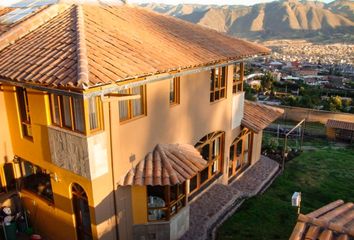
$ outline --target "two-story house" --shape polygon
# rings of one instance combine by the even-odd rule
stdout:
[[[47,239],[177,239],[189,229],[189,203],[201,195],[208,186],[216,182],[226,184],[237,180],[238,175],[259,160],[263,129],[282,113],[276,109],[244,101],[243,82],[244,61],[256,56],[269,54],[269,50],[259,45],[224,35],[209,29],[128,5],[119,6],[54,4],[26,9],[0,9],[0,122],[1,126],[0,137],[1,185],[6,188],[16,185],[33,228]]]

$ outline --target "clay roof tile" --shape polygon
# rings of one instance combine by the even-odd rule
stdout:
[[[159,145],[154,148],[153,152],[147,154],[145,158],[138,163],[135,167],[128,172],[120,182],[120,185],[126,186],[129,185],[148,185],[152,186],[161,185],[172,185],[179,184],[192,177],[207,166],[207,161],[204,160],[196,149],[189,145],[180,144]]]
[[[14,26],[11,26],[5,33],[0,32],[0,77],[8,80],[53,86],[72,87],[80,89],[110,84],[116,82],[178,70],[204,66],[232,60],[236,60],[255,55],[268,54],[270,50],[259,45],[225,35],[212,30],[171,17],[158,14],[138,7],[128,6],[80,6],[60,4],[57,4],[44,8]],[[67,72],[64,67],[72,66],[77,69],[75,74],[62,74]],[[34,65],[29,74],[24,74],[26,64]],[[53,69],[46,78],[41,71],[47,68]]]

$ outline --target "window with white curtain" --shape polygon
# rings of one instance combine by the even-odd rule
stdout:
[[[138,117],[144,115],[145,115],[145,86],[138,86],[128,89],[119,91],[119,93],[123,94],[136,95],[140,96],[140,98],[136,99],[121,101],[119,103],[119,114],[120,120],[121,122]]]

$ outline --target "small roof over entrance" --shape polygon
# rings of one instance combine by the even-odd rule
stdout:
[[[256,133],[257,133],[264,129],[284,113],[283,109],[270,106],[263,104],[258,103],[249,101],[245,101],[244,110],[244,116],[242,120],[242,124],[243,126],[248,128],[252,131]]]
[[[329,119],[326,124],[326,127],[329,128],[343,129],[344,130],[354,131],[354,122],[339,121],[337,120]]]
[[[311,239],[342,240],[348,240],[354,238],[354,203],[345,203],[341,200],[337,200],[317,210],[306,215],[300,214],[296,225],[290,238],[290,240]]]
[[[192,145],[184,144],[159,144],[154,148],[153,152],[148,153],[145,158],[137,164],[134,168],[130,170],[124,178],[119,184],[123,186],[136,185],[142,186],[147,185],[153,186],[160,185],[171,185],[180,184],[192,177],[207,166],[207,161],[204,160],[198,151]]]

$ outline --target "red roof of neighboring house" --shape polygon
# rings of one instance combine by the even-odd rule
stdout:
[[[244,116],[242,120],[242,125],[257,133],[264,129],[270,124],[278,118],[284,113],[283,109],[270,106],[263,104],[258,103],[249,101],[245,101],[244,110]]]
[[[157,145],[152,152],[147,154],[145,158],[138,163],[133,169],[131,169],[119,184],[124,186],[131,185],[148,185],[152,186],[159,185],[170,185],[181,184],[186,180],[191,178],[196,174],[207,166],[207,161],[203,159],[198,150],[196,150],[193,146],[185,144],[168,144],[164,145]]]
[[[58,87],[83,89],[166,72],[215,64],[261,54],[269,54],[269,49],[253,43],[231,37],[206,28],[171,17],[159,14],[137,7],[127,5],[111,7],[107,6],[84,6],[58,4],[48,7],[34,16],[23,21],[19,24],[0,35],[0,78],[16,82],[23,82],[53,87]]]
[[[326,124],[327,129],[328,128],[332,128],[348,130],[354,131],[354,122],[339,121],[337,120],[329,119]]]
[[[21,11],[30,10],[28,14],[26,14],[16,21],[11,21],[8,23],[5,21],[0,21],[0,36],[8,31],[9,31],[16,26],[20,24],[26,20],[32,17],[44,9],[48,7],[46,6],[42,6],[44,7],[30,8],[27,9],[19,8],[5,7],[1,8],[0,6],[0,20],[6,17],[6,15],[8,15],[18,11]],[[9,16],[8,19],[13,20],[14,18],[13,16]]]
[[[298,218],[298,221],[290,237],[290,240],[299,240],[316,239],[323,240],[321,239],[332,240],[349,240],[354,238],[354,203],[345,203],[341,200],[338,200],[327,205],[317,210],[306,215],[300,214]]]

